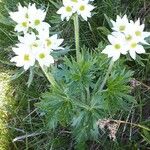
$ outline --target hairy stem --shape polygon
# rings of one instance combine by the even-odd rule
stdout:
[[[94,93],[100,88],[100,91],[102,91],[105,85],[111,71],[113,66],[114,62],[115,61],[111,60],[110,64],[104,79],[100,87],[101,80],[101,75],[99,78],[97,82],[96,83],[96,84],[94,88]]]
[[[76,57],[78,63],[80,56],[80,52],[79,39],[79,19],[77,14],[75,14],[74,19],[74,26],[75,34],[75,38],[76,52]]]
[[[115,61],[111,60],[110,64],[104,79],[100,87],[100,91],[102,91],[106,83],[110,73],[112,70],[114,63],[114,62]]]
[[[46,67],[40,65],[41,68],[43,72],[50,84],[51,84],[54,88],[57,84],[52,74],[50,72],[49,74]]]

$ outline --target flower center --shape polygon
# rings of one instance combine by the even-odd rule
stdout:
[[[79,9],[80,11],[84,11],[85,10],[85,6],[83,5],[81,5]]]
[[[136,31],[135,34],[137,36],[141,36],[142,33],[140,31]]]
[[[72,12],[72,7],[68,6],[66,8],[67,13],[68,12]]]
[[[29,26],[28,25],[28,23],[26,22],[22,22],[22,26],[25,27]]]
[[[114,47],[115,49],[119,50],[121,47],[121,45],[119,44],[115,44]]]
[[[131,48],[136,48],[137,44],[138,43],[132,43],[131,46]]]
[[[43,53],[39,54],[39,58],[42,59],[46,58],[45,57],[45,55],[46,54]]]
[[[126,26],[125,25],[121,25],[119,28],[119,29],[121,32],[125,30]]]
[[[39,45],[35,42],[30,46],[33,48],[37,48],[38,46]]]
[[[48,40],[47,38],[46,43],[48,47],[52,45],[52,42],[49,38]]]
[[[131,41],[132,40],[132,36],[130,35],[128,35],[124,38],[128,41]]]
[[[30,59],[30,58],[29,54],[25,54],[24,57],[24,61],[29,61]]]
[[[79,1],[77,0],[70,0],[73,2],[77,3]]]
[[[38,19],[37,18],[34,22],[34,23],[36,26],[40,24],[40,20]]]

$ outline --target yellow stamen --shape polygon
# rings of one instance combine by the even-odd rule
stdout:
[[[37,48],[38,46],[38,44],[37,43],[33,43],[32,46],[33,47]]]
[[[141,36],[142,33],[140,31],[136,31],[135,34],[137,36]]]
[[[70,0],[73,2],[78,2],[78,0]]]
[[[119,27],[119,30],[122,32],[125,30],[126,26],[122,25]]]
[[[82,4],[79,8],[80,11],[84,11],[85,10],[85,6],[83,5]]]
[[[29,54],[25,54],[24,57],[24,61],[29,61],[30,59],[30,58]]]
[[[47,44],[48,47],[52,45],[52,41],[49,39],[46,40]]]
[[[28,23],[26,22],[22,22],[22,26],[25,27],[29,26],[28,25]]]
[[[36,26],[40,24],[40,20],[38,19],[37,18],[34,22],[34,23]]]
[[[137,44],[138,43],[132,43],[131,46],[131,48],[136,48]]]
[[[45,55],[46,54],[43,53],[39,54],[39,58],[42,59],[46,58],[45,57]]]
[[[68,6],[66,8],[67,13],[68,12],[72,12],[72,7]]]
[[[132,40],[132,36],[130,35],[128,35],[124,38],[128,41],[131,41]]]
[[[119,50],[121,47],[121,45],[120,44],[116,44],[114,45],[115,49]]]

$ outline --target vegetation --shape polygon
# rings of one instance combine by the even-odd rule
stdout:
[[[46,21],[52,25],[51,33],[55,32],[61,35],[65,40],[65,46],[70,46],[58,57],[60,58],[56,65],[51,68],[52,73],[60,86],[55,88],[50,88],[48,83],[40,69],[36,67],[24,73],[23,69],[18,69],[9,61],[12,56],[11,48],[17,41],[16,35],[13,31],[14,26],[12,21],[9,18],[8,12],[16,10],[18,2],[24,5],[28,4],[31,0],[3,0],[0,3],[0,70],[0,90],[4,95],[0,96],[0,108],[2,107],[0,114],[0,145],[2,150],[9,149],[15,150],[22,149],[48,150],[51,149],[57,150],[66,149],[87,149],[91,150],[100,149],[110,149],[114,150],[121,149],[149,149],[150,139],[149,101],[150,93],[149,70],[150,60],[149,46],[146,47],[147,54],[139,55],[135,62],[128,57],[124,57],[115,64],[102,93],[98,91],[99,85],[95,83],[99,79],[99,83],[103,83],[103,79],[99,77],[105,76],[108,67],[109,61],[106,56],[100,53],[108,43],[107,36],[111,31],[109,19],[115,19],[117,14],[128,14],[133,21],[139,17],[145,22],[147,31],[150,31],[149,18],[149,8],[150,2],[145,0],[134,0],[130,1],[124,0],[95,0],[95,4],[96,8],[92,18],[88,22],[80,21],[80,44],[82,49],[80,62],[75,62],[74,35],[73,19],[68,22],[62,22],[56,12],[61,4],[60,0],[52,1],[34,0],[32,2],[47,10],[47,16]],[[108,120],[111,125],[116,125],[116,131],[115,138],[109,138],[111,132],[107,126],[105,129],[100,129],[97,124],[101,125],[104,124],[108,125]],[[6,105],[1,107],[1,102]],[[55,53],[56,59],[59,55]],[[109,120],[106,118],[114,118]]]

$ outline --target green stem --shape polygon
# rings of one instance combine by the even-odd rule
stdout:
[[[77,63],[79,61],[80,57],[80,52],[79,39],[79,21],[78,14],[75,14],[74,19],[74,25],[75,35],[75,39],[76,51],[76,55]]]
[[[115,61],[111,60],[110,64],[104,79],[100,87],[100,91],[102,91],[106,83],[110,73],[112,70],[114,63],[114,62]]]
[[[50,73],[48,73],[47,68],[43,66],[40,65],[41,68],[47,79],[54,88],[57,84],[52,74]]]

